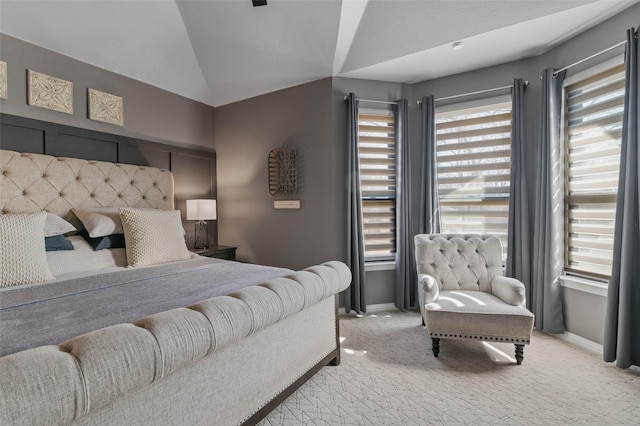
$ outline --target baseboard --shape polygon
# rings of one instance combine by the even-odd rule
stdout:
[[[603,351],[603,346],[595,342],[591,341],[576,334],[568,332],[563,333],[565,334],[551,334],[551,335],[581,348],[597,354],[602,355]]]
[[[394,303],[387,303],[383,304],[379,304],[367,305],[366,309],[368,313],[372,313],[385,311],[389,311],[398,310]],[[341,306],[340,310],[340,314],[345,314],[345,308]]]

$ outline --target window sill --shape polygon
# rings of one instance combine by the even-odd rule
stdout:
[[[608,287],[605,283],[578,277],[564,275],[560,277],[560,282],[562,286],[567,288],[592,294],[607,298]]]
[[[367,272],[378,271],[395,270],[395,261],[387,260],[388,261],[383,261],[365,262],[365,271]]]

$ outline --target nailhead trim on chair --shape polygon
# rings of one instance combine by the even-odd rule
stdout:
[[[430,333],[430,337],[435,338],[463,339],[468,339],[483,340],[501,342],[515,343],[524,344],[530,344],[530,340],[528,339],[511,338],[501,337],[486,336],[470,335],[454,334],[442,333]]]

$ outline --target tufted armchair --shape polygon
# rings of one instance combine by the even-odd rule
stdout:
[[[534,315],[525,308],[525,287],[519,280],[502,276],[502,244],[499,238],[491,236],[431,234],[421,234],[414,237],[420,307],[423,319],[431,338],[434,356],[438,357],[440,339],[467,339],[514,343],[517,364],[522,364],[524,345],[529,344],[533,326]]]

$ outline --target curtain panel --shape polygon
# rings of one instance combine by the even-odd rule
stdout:
[[[435,101],[434,96],[424,96],[422,100],[421,128],[422,138],[421,179],[420,197],[420,214],[418,222],[418,233],[425,234],[440,233],[439,195],[438,190],[437,173],[436,142],[435,115]]]
[[[414,256],[414,248],[413,235],[411,231],[411,210],[410,199],[411,195],[410,150],[408,108],[408,103],[407,99],[401,99],[393,107],[396,124],[396,254],[396,271],[395,306],[399,309],[404,311],[416,306],[417,289],[416,284],[417,280]]]
[[[640,366],[640,189],[640,173],[638,169],[640,158],[638,146],[639,89],[638,84],[639,75],[637,30],[631,28],[627,33],[627,40],[625,56],[625,90],[618,193],[617,197],[612,272],[608,288],[603,357],[606,362],[616,362],[616,367],[627,368],[633,365]]]
[[[530,309],[535,315],[535,327],[540,331],[551,333],[564,333],[561,291],[559,279],[563,270],[564,256],[562,219],[553,211],[562,211],[563,205],[562,197],[563,191],[559,186],[561,181],[561,143],[560,139],[561,121],[562,88],[565,72],[558,73],[554,78],[554,69],[547,69],[543,71],[542,88],[542,97],[536,162],[538,171],[536,183],[534,218],[533,260],[531,288],[527,298],[530,302]]]
[[[509,205],[508,236],[508,248],[506,268],[506,275],[517,279],[525,285],[528,294],[530,294],[530,265],[531,261],[530,248],[530,231],[528,194],[525,167],[524,95],[525,86],[522,78],[514,80],[512,91],[512,127],[511,160],[510,194]],[[531,299],[527,299],[529,304]]]
[[[366,278],[364,258],[364,246],[362,230],[363,219],[361,199],[360,168],[358,145],[358,114],[359,104],[354,93],[350,93],[347,98],[348,115],[347,120],[347,144],[348,148],[347,159],[347,254],[347,263],[352,273],[352,282],[349,288],[344,292],[345,310],[347,314],[352,310],[359,314],[366,312]]]

